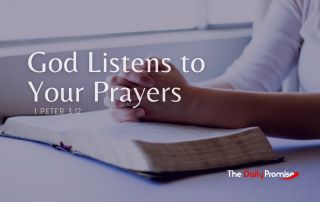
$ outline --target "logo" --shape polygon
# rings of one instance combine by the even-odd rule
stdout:
[[[278,171],[276,172],[268,170],[260,171],[262,170],[255,170],[245,169],[241,171],[229,170],[227,170],[228,177],[231,178],[249,178],[263,180],[267,178],[273,178],[285,181],[292,180],[300,176],[300,173],[297,171]]]

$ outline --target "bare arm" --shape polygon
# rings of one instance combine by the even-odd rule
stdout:
[[[198,119],[188,121],[193,124],[198,124],[211,126],[219,123],[220,127],[230,127],[232,128],[252,126],[259,126],[272,136],[279,137],[301,139],[311,139],[320,138],[320,108],[320,93],[309,94],[291,93],[292,94],[276,93],[266,93],[231,91],[221,91],[224,90],[233,90],[233,87],[221,78],[217,78],[196,84],[201,88],[194,89],[197,99],[195,99],[190,109],[198,109],[192,114],[197,114]],[[215,118],[211,114],[221,114],[221,116]],[[213,107],[210,100],[214,100],[215,104]],[[200,87],[211,88],[210,90]],[[217,102],[221,102],[220,106]],[[211,89],[216,87],[216,90]]]
[[[232,128],[258,126],[264,130],[269,135],[280,137],[296,139],[313,139],[320,138],[320,93],[296,93],[292,94],[286,93],[266,93],[229,90],[231,86],[226,81],[220,80],[214,80],[207,82],[206,87],[198,87],[189,85],[179,72],[174,67],[171,72],[166,74],[152,72],[146,74],[154,80],[156,89],[171,86],[180,87],[182,100],[178,103],[170,102],[162,102],[152,103],[145,99],[141,103],[140,108],[133,109],[124,107],[126,105],[112,105],[114,119],[121,122],[126,121],[135,121],[139,120],[200,125],[215,127]],[[139,78],[144,74],[130,74],[136,77],[134,80],[129,77],[116,76],[114,85],[122,86],[124,80],[137,81],[141,81],[146,80]],[[138,82],[137,85],[144,86],[144,84]],[[223,87],[226,89],[218,89],[218,87]],[[171,100],[168,94],[168,100]]]
[[[218,78],[202,82],[196,84],[197,87],[193,87],[193,95],[197,95],[188,109],[196,109],[196,111],[192,112],[189,117],[198,117],[198,119],[186,120],[193,124],[236,128],[238,127],[259,126],[271,135],[276,137],[280,137],[302,139],[309,139],[320,138],[320,93],[310,94],[292,93],[288,94],[282,93],[266,93],[231,91],[233,87],[220,77]],[[214,114],[222,114],[219,116],[214,116]],[[212,104],[213,100],[215,104]]]
[[[295,94],[273,93],[259,93],[219,90],[207,89],[195,87],[191,87],[192,94],[194,98],[189,104],[190,113],[187,117],[197,117],[196,119],[192,118],[185,121],[194,124],[221,127],[227,127],[232,128],[254,126],[258,126],[272,136],[299,139],[311,139],[320,138],[320,93],[308,94]]]
[[[196,86],[207,88],[215,88],[224,89],[228,89],[232,90],[233,88],[230,84],[223,79],[221,78],[223,77],[219,77],[217,78],[216,78],[205,81],[194,84]]]

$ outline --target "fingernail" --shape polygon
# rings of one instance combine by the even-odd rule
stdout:
[[[142,109],[143,110],[139,110],[136,115],[137,115],[137,118],[141,118],[145,116],[145,111]]]

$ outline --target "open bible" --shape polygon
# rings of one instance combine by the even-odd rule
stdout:
[[[163,173],[174,172],[195,171],[241,165],[249,163],[273,161],[277,160],[278,156],[273,152],[272,148],[263,132],[257,127],[238,129],[218,129],[185,125],[166,124],[158,123],[114,123],[111,119],[108,110],[77,114],[42,116],[30,116],[12,117],[8,119],[2,127],[2,135],[12,137],[30,140],[49,144],[73,153],[86,156],[115,166],[134,171],[159,174]]]

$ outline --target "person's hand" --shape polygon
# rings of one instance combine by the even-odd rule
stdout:
[[[188,83],[184,77],[174,65],[170,64],[171,68],[171,72],[165,73],[160,71],[158,72],[148,72],[148,76],[150,76],[155,82],[155,86],[160,92],[159,96],[154,96],[153,99],[159,99],[160,101],[155,103],[151,102],[145,97],[144,98],[140,105],[146,112],[145,116],[141,118],[141,120],[148,121],[164,122],[177,123],[188,123],[191,116],[189,113],[192,105],[193,89]],[[174,102],[171,100],[176,100],[176,95],[172,93],[172,88],[179,88],[181,91],[176,91],[182,99],[178,102]],[[161,100],[165,95],[166,101]],[[160,61],[160,68],[164,68]],[[164,92],[163,89],[171,89]],[[160,59],[157,60],[161,61]]]
[[[151,72],[136,73],[134,72],[120,76],[114,76],[109,79],[109,83],[113,86],[125,86],[131,88],[149,88],[153,86],[144,84],[146,83],[140,81],[151,81],[161,94],[152,96],[151,97],[160,101],[154,103],[149,101],[145,95],[137,109],[127,108],[126,103],[121,103],[118,99],[111,107],[113,118],[117,121],[121,122],[128,121],[138,121],[138,120],[167,122],[186,123],[190,117],[187,112],[192,100],[192,87],[187,82],[179,71],[171,63],[171,72],[165,73],[160,71],[158,72],[153,71]],[[171,100],[177,100],[177,95],[172,92],[172,88],[178,88],[181,90],[176,92],[181,98],[181,102],[174,102]],[[159,68],[167,68],[162,64],[159,58]],[[164,103],[162,99],[165,95],[166,100]],[[162,89],[171,89],[166,91]]]
[[[139,119],[145,116],[145,110],[142,108],[128,108],[127,103],[121,102],[119,98],[123,95],[119,90],[114,96],[109,90],[105,98],[105,105],[111,109],[112,113],[113,119],[118,122],[133,121],[139,121]],[[110,88],[117,88],[126,87],[131,89],[136,88],[140,90],[144,88],[149,88],[154,86],[155,82],[146,72],[137,73],[132,70],[128,71],[130,72],[125,73],[121,73],[117,75],[113,75],[109,76],[106,80]],[[132,102],[128,104],[132,106],[136,105],[137,101],[137,96],[131,96]],[[135,95],[132,92],[131,95]],[[139,67],[142,69],[144,67]],[[110,100],[114,100],[113,102]]]

